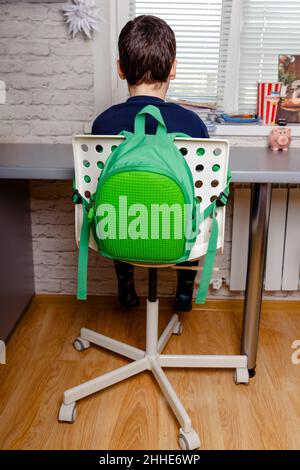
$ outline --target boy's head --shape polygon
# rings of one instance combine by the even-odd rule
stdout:
[[[157,17],[148,15],[144,15],[136,18],[125,25],[120,34],[118,43],[119,53],[119,73],[120,77],[127,80],[129,87],[132,87],[144,84],[151,85],[153,84],[158,85],[168,84],[169,80],[174,79],[176,72],[176,39],[173,31],[165,21]]]

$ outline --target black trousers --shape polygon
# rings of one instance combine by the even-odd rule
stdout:
[[[123,262],[119,261],[114,261],[115,269],[118,281],[118,285],[119,289],[121,289],[133,287],[134,281],[134,266],[128,263]],[[192,270],[182,270],[178,269],[177,272],[177,290],[184,289],[187,284],[191,286],[194,282],[198,271]],[[178,266],[198,266],[198,260],[195,261],[188,261],[178,264]]]

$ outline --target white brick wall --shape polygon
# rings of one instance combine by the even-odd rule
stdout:
[[[0,105],[0,138],[2,142],[70,142],[72,134],[83,132],[83,123],[92,121],[94,113],[94,95],[93,80],[94,70],[92,42],[79,36],[73,39],[69,38],[61,9],[63,3],[31,3],[27,1],[12,0],[8,1],[0,0],[0,79],[6,81],[7,97],[7,105]]]
[[[94,114],[93,59],[92,42],[79,36],[73,40],[69,38],[61,11],[62,3],[31,3],[27,1],[12,0],[8,1],[0,0],[0,79],[5,80],[7,87],[7,105],[0,105],[0,142],[42,142],[47,143],[70,142],[72,134],[83,132],[83,123],[92,121]],[[71,182],[31,181],[32,228],[33,236],[36,291],[54,293],[76,293],[77,262],[77,255],[74,237],[74,209],[70,196],[72,191]],[[111,262],[91,252],[89,264],[89,292],[96,294],[115,294],[116,290],[115,276]],[[216,260],[221,271],[213,276],[228,280],[229,274],[231,243],[231,219],[232,207],[230,203],[227,214],[225,245],[224,254]],[[174,295],[176,272],[166,269],[160,271],[159,295]],[[232,145],[266,145],[266,138],[230,138]],[[138,292],[144,296],[147,291],[146,280],[148,272],[144,269],[137,269],[136,275]],[[226,286],[219,291],[212,291],[211,295],[220,297],[231,295]],[[300,138],[292,144],[300,147]],[[277,293],[279,297],[287,294]],[[299,295],[295,293],[288,296]]]

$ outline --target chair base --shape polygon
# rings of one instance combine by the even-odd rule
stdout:
[[[59,413],[59,421],[74,423],[76,416],[76,402],[81,399],[135,375],[147,370],[151,371],[166,399],[180,424],[179,439],[179,447],[184,450],[193,450],[200,447],[200,440],[197,433],[192,427],[191,420],[180,401],[164,372],[162,367],[217,368],[230,368],[235,369],[234,376],[235,384],[247,384],[249,380],[249,374],[247,366],[247,355],[165,355],[161,353],[173,334],[178,335],[182,334],[182,325],[177,314],[173,315],[160,337],[158,339],[158,322],[159,300],[151,301],[147,300],[147,324],[146,351],[134,347],[85,328],[81,329],[80,336],[75,339],[74,344],[75,350],[82,351],[88,348],[92,343],[133,360],[133,362],[65,391],[63,401]]]

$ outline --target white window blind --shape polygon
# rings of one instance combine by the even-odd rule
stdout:
[[[176,80],[171,82],[168,96],[174,98],[188,99],[211,102],[221,101],[224,87],[231,8],[231,0],[196,0],[184,1],[168,0],[160,1],[132,0],[131,5],[131,17],[147,14],[151,14],[162,18],[171,26],[175,33],[177,42],[177,52],[178,66]]]
[[[274,82],[278,81],[278,56],[281,54],[300,54],[300,0],[243,0],[243,22],[241,34],[240,57],[239,92],[239,109],[243,112],[252,112],[256,110],[257,82],[262,81],[269,81]]]

